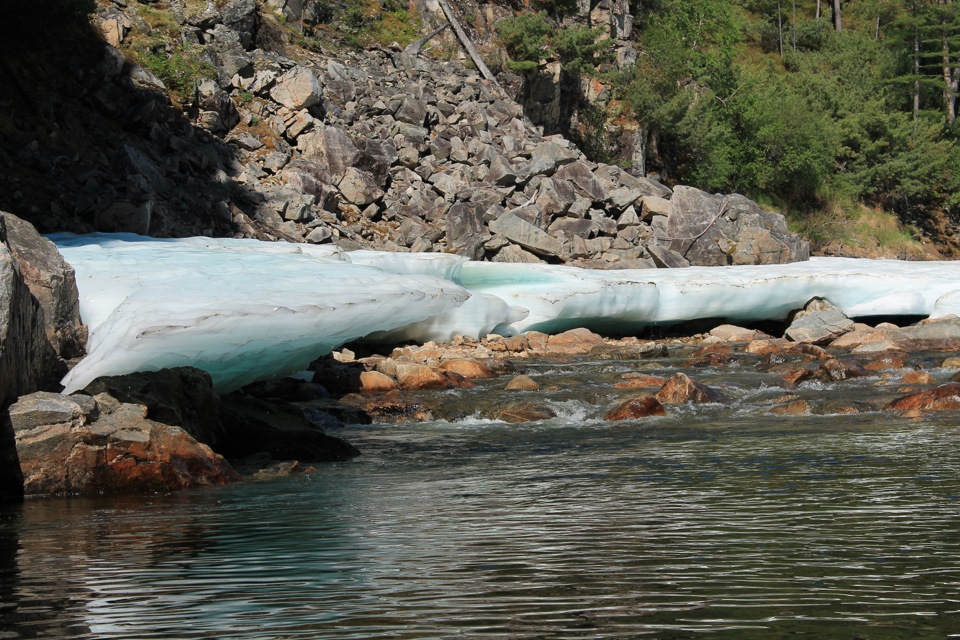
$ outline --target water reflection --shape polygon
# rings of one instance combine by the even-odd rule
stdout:
[[[550,638],[696,637],[765,638],[787,637],[941,638],[956,630],[960,569],[957,497],[960,493],[960,439],[949,419],[904,427],[882,424],[877,416],[855,416],[841,428],[816,416],[781,420],[775,425],[689,414],[648,425],[550,424],[520,426],[470,423],[350,429],[347,438],[364,441],[365,455],[352,464],[326,467],[312,477],[143,498],[36,500],[5,514],[0,525],[1,631],[13,637],[104,638],[292,638],[447,637]]]

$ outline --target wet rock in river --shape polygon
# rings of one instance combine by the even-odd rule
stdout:
[[[510,423],[519,423],[545,420],[556,417],[556,413],[551,409],[545,405],[523,401],[509,403],[495,408],[491,416],[494,419]]]
[[[608,412],[603,418],[608,421],[615,421],[637,419],[655,416],[666,416],[666,411],[661,402],[655,396],[649,395],[645,395],[632,398],[622,403],[617,407]]]
[[[522,374],[516,376],[510,380],[504,388],[506,390],[536,391],[540,389],[540,385],[534,380],[528,376]]]
[[[920,410],[929,411],[960,410],[960,383],[948,383],[929,390],[912,393],[889,403],[885,408],[902,411]]]
[[[677,373],[666,382],[656,394],[657,399],[664,404],[682,404],[687,402],[700,403],[717,403],[726,401],[725,395],[718,390],[695,381],[685,374]]]

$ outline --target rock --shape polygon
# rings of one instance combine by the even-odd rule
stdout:
[[[922,391],[906,395],[889,403],[885,408],[902,411],[920,410],[925,411],[940,411],[960,409],[960,383],[948,383],[931,390]]]
[[[695,381],[682,373],[677,373],[669,379],[656,394],[657,399],[664,404],[682,404],[687,402],[700,403],[717,403],[726,401],[726,397],[719,391]]]
[[[585,354],[590,352],[595,346],[605,345],[604,339],[600,336],[585,328],[576,328],[556,335],[550,336],[547,341],[546,348],[551,353],[569,355]]]
[[[31,224],[7,213],[0,212],[6,231],[8,244],[16,261],[25,284],[42,309],[44,326],[48,340],[56,353],[63,361],[84,356],[88,328],[81,322],[79,311],[79,297],[73,268],[64,260],[52,242],[39,235]],[[61,376],[66,369],[58,366],[53,375]]]
[[[761,210],[755,203],[740,195],[711,195],[692,187],[678,186],[673,190],[665,227],[655,234],[665,246],[680,253],[693,265],[716,266],[731,264],[773,264],[805,260],[809,258],[809,244],[798,236],[789,233],[783,216]]]
[[[920,384],[925,385],[934,383],[934,378],[928,373],[924,371],[912,371],[903,376],[900,381],[903,384],[913,385],[914,384]]]
[[[863,367],[869,371],[880,371],[905,368],[906,364],[902,358],[895,356],[884,356],[868,363]]]
[[[303,159],[311,163],[310,169],[320,181],[332,182],[334,176],[341,176],[347,168],[352,167],[359,156],[360,152],[348,135],[338,128],[330,126],[319,126],[297,138],[297,148],[301,151]],[[287,174],[288,168],[281,175]]]
[[[320,102],[322,94],[322,88],[317,78],[308,68],[297,65],[278,78],[270,93],[272,99],[291,110],[306,109]]]
[[[506,390],[535,391],[540,389],[540,385],[529,376],[520,374],[510,380],[504,388]]]
[[[556,413],[548,407],[542,405],[524,401],[508,403],[495,409],[490,418],[509,423],[521,423],[547,420],[556,417]]]
[[[771,408],[770,413],[777,415],[809,415],[813,412],[810,405],[806,400],[799,399]]]
[[[405,392],[398,390],[376,395],[353,394],[341,398],[341,404],[348,406],[359,412],[363,422],[391,424],[410,422],[420,422],[432,420],[433,416],[430,406],[422,401],[413,399]],[[351,416],[350,422],[360,422],[357,416]]]
[[[257,20],[257,0],[230,0],[221,8],[221,14],[224,25],[237,33],[243,47],[248,50],[253,43],[256,32]]]
[[[492,232],[500,234],[511,241],[538,255],[556,257],[560,255],[563,250],[563,243],[529,222],[511,212],[507,212],[495,220],[490,222],[489,227]]]
[[[444,371],[455,373],[462,376],[467,379],[483,379],[492,378],[496,375],[490,367],[482,363],[475,360],[461,359],[450,359],[442,362],[440,368]]]
[[[208,119],[202,127],[208,130],[216,132],[231,130],[239,121],[240,117],[236,107],[226,92],[221,89],[217,83],[211,80],[203,80],[197,88],[196,97],[197,107],[204,113],[212,113],[216,116]]]
[[[409,390],[443,389],[449,386],[447,378],[440,373],[423,364],[417,363],[401,362],[397,362],[396,367],[396,379],[402,389]]]
[[[152,421],[180,427],[199,442],[218,450],[224,436],[225,431],[220,421],[220,398],[213,390],[210,376],[207,372],[189,367],[177,367],[154,372],[143,372],[98,378],[83,391],[93,397],[103,392],[123,403],[142,405],[146,408],[146,418]]]
[[[515,245],[509,244],[501,249],[491,258],[491,262],[506,263],[524,263],[528,264],[541,263],[545,262],[534,254],[523,249]]]
[[[861,365],[857,362],[852,360],[843,360],[831,358],[822,363],[819,368],[822,378],[832,381],[838,381],[853,378],[861,377],[869,375],[869,372]]]
[[[594,202],[603,202],[609,199],[609,193],[585,163],[581,161],[577,161],[563,167],[554,174],[555,179],[571,182],[578,194],[589,199]]]
[[[803,312],[798,314],[786,331],[785,335],[796,342],[815,344],[826,344],[852,329],[854,323],[838,309],[821,300],[816,299],[808,304]]]
[[[63,396],[40,393],[22,397],[11,409],[10,414],[16,436],[26,494],[97,494],[105,492],[162,492],[200,485],[221,484],[240,479],[228,463],[207,446],[199,443],[179,427],[162,424],[147,419],[145,407],[120,402],[104,394],[95,401],[87,396]]]
[[[757,334],[756,330],[749,329],[729,324],[722,324],[710,330],[709,335],[718,337],[729,342],[748,342],[754,340]]]
[[[377,371],[364,371],[360,373],[360,391],[363,393],[384,393],[395,390],[399,388],[397,381],[390,377]]]
[[[475,203],[469,203],[457,202],[450,207],[446,215],[446,241],[448,250],[459,255],[465,256],[473,260],[481,260],[484,255],[484,244],[491,238],[484,222],[482,206]]]
[[[615,388],[660,388],[665,384],[666,379],[660,377],[647,375],[636,373],[628,373],[623,376],[623,382],[615,384]]]
[[[44,310],[24,281],[20,266],[8,241],[5,218],[0,218],[0,412],[22,395],[41,389],[55,388],[64,372],[47,335]]]
[[[365,206],[383,197],[383,191],[378,187],[377,182],[371,174],[352,167],[345,169],[344,175],[338,184],[338,188],[346,201],[361,206]]]
[[[648,395],[633,398],[626,401],[607,413],[603,418],[608,421],[630,420],[644,418],[652,416],[666,416],[666,411],[660,401],[654,396]]]
[[[241,458],[265,451],[275,459],[281,460],[320,461],[340,461],[349,459],[361,453],[354,446],[338,438],[327,435],[322,428],[305,418],[302,410],[297,406],[282,401],[258,399],[240,390],[221,397],[221,420],[225,427],[225,435],[219,451],[230,458]]]
[[[644,342],[639,344],[617,344],[611,345],[603,344],[592,347],[589,352],[590,358],[598,360],[634,360],[666,357],[669,353],[667,345],[655,342]]]
[[[655,263],[658,268],[681,268],[688,267],[692,264],[682,254],[678,252],[657,244],[648,244],[646,247],[647,251]]]

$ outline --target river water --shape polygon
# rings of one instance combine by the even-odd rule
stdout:
[[[455,422],[347,427],[341,434],[365,452],[353,462],[318,467],[318,472],[274,481],[143,497],[33,499],[0,515],[0,638],[693,638],[815,638],[906,639],[960,637],[960,436],[955,413],[909,421],[880,410],[853,415],[773,416],[759,404],[784,390],[766,387],[747,369],[705,372],[735,398],[731,405],[669,408],[670,416],[641,422],[603,423],[602,407],[545,390],[540,397],[558,409],[558,419],[515,426],[468,416]],[[890,392],[880,380],[847,383],[843,393],[861,398]],[[583,381],[621,373],[613,365],[576,370]],[[535,367],[542,380],[565,372]],[[797,392],[823,395],[831,390],[811,387]]]

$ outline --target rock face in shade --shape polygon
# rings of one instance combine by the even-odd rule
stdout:
[[[155,422],[146,418],[146,408],[141,405],[125,404],[103,393],[94,398],[84,395],[65,396],[44,392],[24,396],[10,408],[10,419],[15,433],[26,494],[95,494],[105,492],[161,492],[202,485],[222,484],[240,479],[230,465],[207,446],[199,443],[179,427]]]

